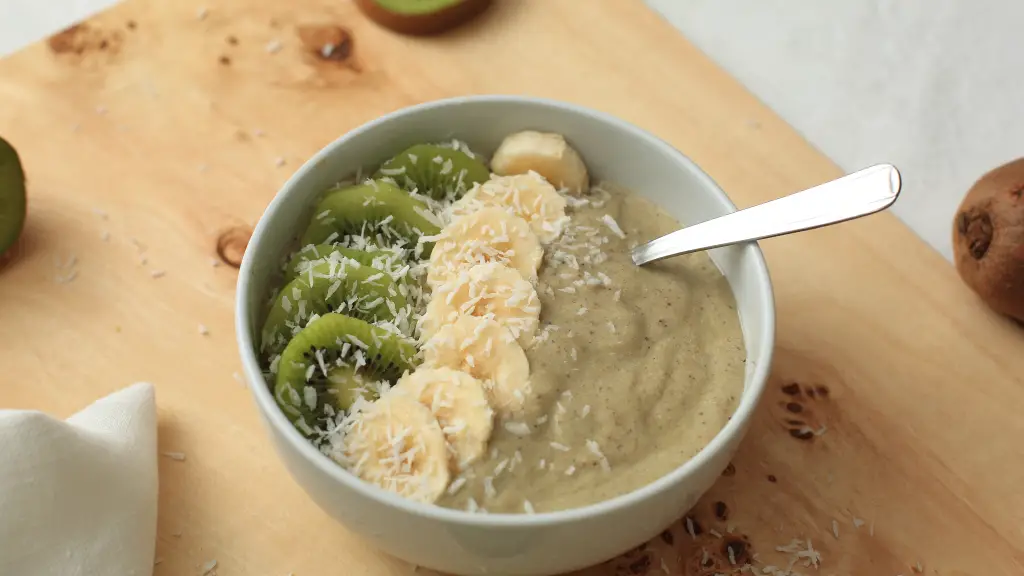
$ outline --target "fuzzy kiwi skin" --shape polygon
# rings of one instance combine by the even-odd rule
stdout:
[[[284,273],[286,280],[294,279],[312,263],[317,263],[334,258],[346,258],[355,261],[364,266],[373,267],[376,259],[381,257],[384,252],[376,251],[370,251],[327,244],[310,244],[298,251],[291,259],[287,265]],[[336,252],[340,256],[333,256]]]
[[[412,197],[390,182],[375,180],[368,183],[329,190],[317,205],[312,221],[301,238],[301,245],[324,244],[334,235],[358,234],[391,216],[390,227],[407,239],[413,242],[421,235],[432,236],[440,233],[440,227],[422,214],[431,212],[426,203]]]
[[[963,281],[993,310],[1024,323],[1024,157],[995,168],[984,175],[968,190],[958,209],[953,224],[953,249],[956,268]]]
[[[336,311],[354,292],[369,301],[382,298],[383,302],[369,309],[343,310],[347,314],[363,318],[369,321],[394,321],[395,317],[387,303],[389,299],[399,311],[407,306],[407,301],[394,281],[387,274],[369,266],[353,265],[351,261],[333,262],[318,263],[312,267],[312,284],[308,272],[300,275],[285,285],[276,297],[269,311],[261,333],[261,349],[272,358],[284,348],[293,332],[291,327],[300,324],[298,299],[305,302],[303,310],[307,318],[312,314],[322,315]],[[382,276],[369,284],[366,279],[376,275]],[[341,283],[332,293],[331,288],[336,281]],[[299,298],[294,298],[297,290]]]
[[[374,177],[381,179],[391,179],[397,184],[410,191],[415,189],[419,193],[439,200],[446,199],[458,199],[475,184],[489,180],[490,170],[485,164],[462,151],[452,148],[428,144],[419,144],[406,149],[383,164]],[[445,174],[440,173],[447,162],[451,164],[450,171]],[[393,173],[402,170],[401,174]]]
[[[314,375],[320,369],[316,351],[327,352],[324,362],[331,363],[347,341],[354,351],[353,336],[368,347],[363,351],[367,364],[363,369],[368,379],[395,381],[404,373],[415,368],[417,349],[414,341],[403,337],[355,318],[336,313],[328,313],[311,322],[290,340],[281,355],[275,382],[274,395],[280,407],[290,419],[301,418],[311,427],[319,416],[320,404],[312,411],[305,402],[303,391],[307,384],[306,375],[309,366],[315,366]],[[351,351],[345,361],[352,361]]]
[[[15,149],[4,139],[0,138],[0,257],[14,245],[20,235],[24,225],[27,207],[24,171],[19,157]]]

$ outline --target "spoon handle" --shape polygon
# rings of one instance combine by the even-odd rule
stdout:
[[[898,170],[888,163],[873,166],[806,190],[678,230],[634,248],[632,252],[633,261],[638,266],[672,256],[793,233],[854,219],[884,210],[894,203],[900,193],[901,179]]]

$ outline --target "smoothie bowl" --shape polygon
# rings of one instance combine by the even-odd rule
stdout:
[[[418,565],[459,574],[554,574],[601,562],[651,538],[691,507],[728,464],[749,424],[770,369],[775,311],[768,272],[757,245],[738,245],[635,268],[629,248],[683,226],[735,210],[723,192],[692,162],[654,136],[613,117],[565,103],[518,97],[487,96],[442,100],[404,109],[359,127],[326,147],[296,172],[272,201],[256,228],[240,269],[236,309],[237,335],[247,380],[275,448],[293,477],[326,512],[388,553]]]

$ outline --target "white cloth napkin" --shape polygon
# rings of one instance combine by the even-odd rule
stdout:
[[[148,576],[153,573],[158,489],[155,394],[152,384],[138,383],[101,399],[63,422],[37,411],[0,410],[0,576]]]

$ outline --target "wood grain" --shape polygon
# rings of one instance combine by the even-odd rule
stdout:
[[[590,2],[584,11],[575,0],[517,0],[498,3],[474,24],[438,38],[412,39],[381,30],[345,0],[303,0],[294,6],[267,0],[218,0],[200,20],[198,3],[133,1],[0,62],[0,132],[20,149],[30,181],[29,221],[15,257],[0,273],[0,407],[38,408],[61,416],[135,380],[157,384],[161,450],[185,452],[187,461],[162,460],[157,575],[194,574],[205,561],[217,559],[220,574],[409,574],[413,568],[368,548],[314,506],[278,464],[244,388],[231,377],[239,369],[231,322],[235,269],[219,261],[217,240],[230,231],[235,258],[248,230],[282,182],[305,158],[348,129],[399,107],[446,96],[477,93],[518,93],[566,99],[610,112],[658,134],[700,163],[741,206],[756,203],[836,177],[839,170],[638,1]],[[919,561],[927,574],[1024,574],[1024,332],[990,313],[958,281],[952,268],[889,214],[881,216],[763,243],[778,294],[778,351],[771,387],[733,469],[691,513],[702,533],[693,540],[680,523],[649,545],[583,574],[710,574],[730,571],[727,544],[740,563],[756,552],[759,564],[786,562],[773,549],[795,538],[810,539],[824,559],[814,574],[911,574]],[[800,440],[786,420],[799,421],[825,433]],[[325,40],[339,46],[327,59],[319,51]]]

